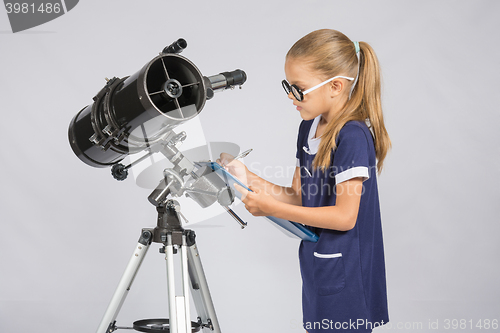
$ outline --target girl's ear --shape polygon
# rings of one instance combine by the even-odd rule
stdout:
[[[330,90],[330,95],[332,98],[337,96],[341,94],[344,89],[344,83],[340,80],[336,79],[332,81],[329,86]]]

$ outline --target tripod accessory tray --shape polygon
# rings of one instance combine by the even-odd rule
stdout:
[[[141,320],[133,322],[133,329],[137,331],[149,333],[164,332],[170,332],[170,328],[169,319],[145,319]],[[192,331],[190,331],[194,333],[199,332],[201,328],[200,324],[195,322],[191,322],[192,326]]]

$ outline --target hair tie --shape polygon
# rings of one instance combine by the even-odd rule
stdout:
[[[358,61],[358,65],[356,77],[351,87],[351,89],[349,95],[349,100],[351,97],[353,92],[356,85],[358,81],[360,69],[360,51],[359,42],[357,41],[353,41],[354,47],[355,45],[356,56]]]
[[[353,43],[355,47],[356,54],[358,54],[360,52],[360,48],[359,43],[358,41],[353,41]]]

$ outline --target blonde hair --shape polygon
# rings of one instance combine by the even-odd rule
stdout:
[[[377,160],[377,171],[381,172],[386,155],[391,146],[391,142],[384,124],[381,99],[380,67],[375,53],[369,44],[359,41],[359,74],[358,70],[358,59],[354,43],[347,37],[339,31],[328,29],[322,29],[310,33],[297,41],[287,53],[286,58],[302,59],[310,64],[313,70],[327,79],[339,75],[354,77],[358,74],[358,79],[351,96],[339,113],[328,124],[322,137],[318,152],[313,162],[315,168],[327,169],[330,165],[331,151],[336,148],[336,139],[343,126],[349,121],[353,120],[366,122],[372,132]],[[352,81],[346,85],[348,91],[352,86]]]

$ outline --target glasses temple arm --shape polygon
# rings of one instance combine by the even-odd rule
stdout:
[[[343,76],[336,76],[323,82],[313,87],[302,92],[304,95],[326,84],[337,78],[343,78],[349,80],[354,80],[354,78]]]

